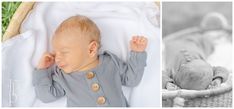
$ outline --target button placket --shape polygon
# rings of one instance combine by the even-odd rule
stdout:
[[[87,82],[89,86],[88,86],[90,90],[90,92],[95,99],[96,104],[99,106],[108,106],[109,103],[105,96],[101,86],[97,78],[97,76],[95,72],[89,73],[91,72],[87,72],[86,77]],[[92,75],[94,76],[91,76]]]

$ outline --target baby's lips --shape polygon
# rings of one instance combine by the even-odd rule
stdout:
[[[58,65],[59,68],[63,68],[65,66],[61,65]]]
[[[65,64],[57,64],[59,68],[62,68],[66,66]]]

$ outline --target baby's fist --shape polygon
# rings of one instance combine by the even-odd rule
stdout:
[[[213,89],[219,87],[221,85],[222,79],[221,78],[217,78],[215,79],[214,79],[208,87],[208,89]]]
[[[146,38],[142,36],[133,36],[132,40],[130,42],[130,46],[132,51],[141,52],[145,51],[145,50],[147,46],[147,42],[148,42],[147,38]]]
[[[47,53],[44,53],[40,60],[38,65],[37,68],[38,69],[45,69],[53,65],[55,61],[55,58],[53,54],[49,53],[45,52]]]
[[[181,88],[176,85],[176,84],[169,82],[168,82],[166,86],[166,89],[169,90],[179,90]]]

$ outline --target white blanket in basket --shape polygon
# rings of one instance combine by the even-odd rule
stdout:
[[[230,40],[232,39],[229,37],[232,37],[231,34],[227,33],[223,31],[212,31],[207,34],[213,37],[217,37],[215,38],[214,39],[214,52],[207,58],[207,62],[213,66],[220,66],[225,67],[228,71],[232,73],[232,67],[233,69],[232,60],[232,42]],[[165,59],[163,59],[163,64],[164,64],[162,69],[165,70]],[[164,42],[162,45],[162,48],[164,48]]]
[[[159,10],[155,3],[151,2],[108,2],[60,2],[56,3],[50,2],[46,2],[42,3],[36,3],[36,4],[21,26],[21,34],[7,41],[2,44],[2,64],[3,88],[2,86],[3,93],[2,102],[3,106],[57,106],[55,107],[66,106],[66,99],[65,97],[54,102],[46,104],[35,98],[34,88],[32,84],[32,73],[33,69],[37,64],[43,52],[51,50],[50,41],[52,35],[57,26],[64,20],[71,16],[79,14],[87,16],[97,24],[101,31],[101,42],[102,46],[101,50],[108,50],[115,54],[121,59],[126,60],[129,55],[129,41],[133,35],[143,35],[147,37],[149,41],[147,49],[148,54],[147,63],[142,81],[136,88],[129,88],[123,87],[124,93],[131,106],[160,106],[160,39],[158,19]]]

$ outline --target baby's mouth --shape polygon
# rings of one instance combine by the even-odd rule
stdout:
[[[61,64],[57,66],[60,68],[63,68],[67,66],[65,64]]]

